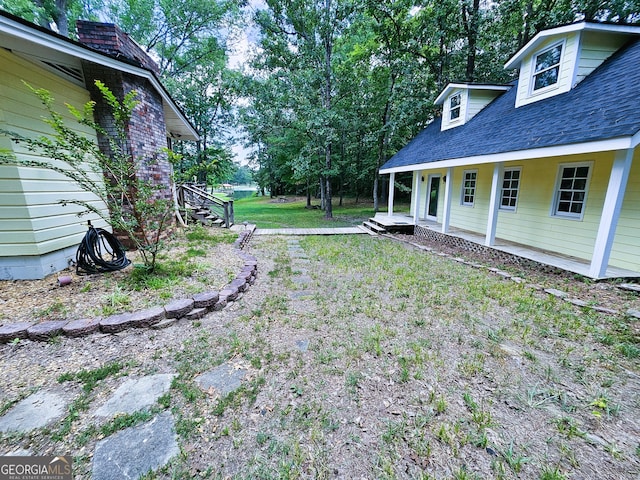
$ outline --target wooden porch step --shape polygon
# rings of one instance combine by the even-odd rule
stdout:
[[[381,234],[386,233],[386,229],[376,223],[374,223],[370,221],[363,221],[363,226],[369,230],[378,234]]]
[[[378,234],[363,225],[357,225],[356,228],[361,231],[371,236],[377,236]]]

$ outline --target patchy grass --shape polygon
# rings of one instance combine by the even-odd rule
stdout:
[[[235,478],[331,478],[559,480],[573,478],[634,478],[640,470],[640,449],[635,428],[640,412],[638,398],[640,367],[631,347],[637,346],[637,325],[627,317],[608,316],[572,305],[523,285],[399,243],[366,236],[318,238],[255,237],[249,247],[260,261],[258,282],[230,307],[195,322],[156,332],[138,330],[110,338],[96,338],[96,345],[67,342],[45,346],[58,357],[70,353],[94,363],[83,373],[66,374],[63,380],[94,384],[90,394],[77,395],[62,435],[41,431],[23,439],[0,439],[3,447],[17,441],[77,454],[80,475],[90,475],[90,451],[99,437],[146,420],[146,414],[124,416],[96,425],[86,419],[103,377],[124,372],[104,372],[95,367],[97,357],[126,366],[127,373],[176,372],[170,391],[160,398],[153,411],[168,410],[173,416],[181,452],[168,465],[143,477],[148,479]],[[195,377],[224,363],[248,370],[241,388],[227,395],[199,389]],[[196,232],[197,240],[185,240],[183,262],[198,261],[204,237]],[[5,348],[27,359],[31,342]],[[291,255],[292,245],[299,245],[309,259]],[[624,305],[639,300],[621,295]],[[4,363],[20,358],[7,355]],[[140,363],[129,367],[130,358]],[[32,370],[43,368],[34,362]]]
[[[337,199],[334,199],[333,212],[334,218],[330,220],[324,219],[324,212],[319,209],[306,209],[306,198],[287,197],[285,202],[267,197],[248,197],[234,202],[235,221],[238,224],[244,221],[255,224],[260,228],[316,228],[350,226],[360,224],[365,220],[375,214],[371,201],[362,201],[356,204],[353,199],[345,199],[342,206],[337,205]],[[319,205],[319,200],[314,199],[312,204]]]
[[[240,478],[287,478],[297,471],[318,479],[331,472],[350,477],[391,478],[524,479],[588,477],[593,468],[605,464],[612,479],[637,466],[637,443],[629,429],[618,429],[637,414],[640,407],[631,397],[638,381],[624,372],[638,372],[638,365],[618,347],[620,340],[633,343],[620,321],[563,302],[527,287],[449,260],[405,248],[402,244],[357,236],[329,238],[305,237],[298,240],[311,262],[302,264],[289,254],[286,240],[269,238],[255,243],[258,254],[271,259],[265,280],[268,286],[292,285],[301,271],[313,280],[303,288],[314,290],[303,300],[274,294],[242,318],[245,328],[234,328],[235,354],[248,359],[257,345],[274,344],[273,356],[259,364],[264,382],[253,404],[222,399],[215,409],[227,429],[219,444],[233,452],[241,470],[224,467],[212,470],[219,476],[240,474]],[[234,432],[230,423],[257,409],[264,418],[257,420],[256,428]],[[297,353],[287,338],[309,338],[309,352]],[[592,435],[607,439],[594,451]],[[264,404],[273,408],[273,414],[261,409]]]

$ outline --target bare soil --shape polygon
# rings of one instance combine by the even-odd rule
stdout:
[[[147,478],[344,478],[523,479],[637,479],[640,474],[640,374],[637,320],[622,315],[610,316],[575,306],[534,289],[463,264],[392,241],[364,236],[323,237],[254,237],[247,248],[259,261],[258,281],[238,301],[193,323],[185,322],[161,331],[139,330],[45,343],[25,341],[0,347],[0,366],[6,380],[0,387],[0,409],[7,407],[37,388],[59,388],[72,399],[81,394],[77,382],[57,383],[60,374],[94,369],[115,361],[126,365],[123,372],[100,382],[62,440],[53,439],[58,426],[29,434],[0,437],[0,452],[23,448],[37,454],[72,453],[76,479],[90,478],[92,451],[101,435],[91,414],[122,381],[122,374],[178,373],[167,408],[173,413],[182,453],[169,466]],[[621,311],[639,307],[637,295],[621,291],[613,284],[590,284],[571,277],[519,271],[528,283],[557,288]],[[193,377],[225,361],[250,371],[241,389],[227,397],[197,389]],[[77,295],[49,278],[29,295],[17,296],[22,289],[3,285],[3,305],[19,301],[24,312]],[[91,281],[92,298],[112,295],[114,282],[103,283]],[[224,264],[234,252],[222,245],[209,262]],[[218,267],[223,283],[227,267]]]

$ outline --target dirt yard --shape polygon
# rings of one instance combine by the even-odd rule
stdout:
[[[638,297],[611,284],[584,283],[571,277],[519,271],[524,284],[390,240],[363,235],[334,237],[253,237],[247,249],[258,258],[259,278],[240,300],[200,320],[157,331],[139,330],[76,339],[58,338],[46,344],[24,341],[0,346],[0,364],[5,380],[0,388],[0,413],[35,389],[57,385],[72,398],[79,395],[79,384],[56,382],[61,374],[88,371],[116,362],[124,366],[120,373],[100,380],[84,408],[77,404],[67,417],[68,429],[58,426],[25,435],[2,436],[0,450],[28,449],[39,454],[72,453],[77,479],[90,478],[92,446],[103,436],[90,412],[121,382],[121,377],[173,372],[179,376],[158,408],[172,411],[182,452],[171,464],[146,478],[271,478],[578,479],[611,480],[640,478],[640,342],[637,319],[623,315],[608,315],[571,304],[529,286],[534,283],[622,311],[640,308]],[[226,397],[198,389],[193,377],[225,361],[249,370],[242,387]],[[22,301],[21,310],[45,309],[45,290]],[[3,312],[17,300],[9,294],[20,289],[2,289]],[[113,282],[101,290],[92,282],[94,299],[112,294]],[[58,303],[69,302],[63,289],[50,285]],[[215,254],[224,259],[233,255],[230,245],[221,245]],[[226,267],[220,268],[220,281],[224,282]]]

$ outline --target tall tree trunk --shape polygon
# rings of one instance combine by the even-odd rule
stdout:
[[[331,110],[332,106],[331,99],[331,89],[332,85],[331,70],[332,46],[331,17],[330,19],[331,4],[331,0],[325,0],[325,10],[324,61],[325,59],[324,72],[325,80],[323,106],[327,115]],[[329,219],[333,218],[332,207],[331,172],[332,165],[331,150],[331,139],[327,139],[325,146],[325,167],[326,173],[325,202],[324,208],[325,214],[325,218]],[[329,124],[325,126],[329,129]]]
[[[324,178],[322,175],[320,178],[320,183],[319,181],[320,187],[321,204],[320,206],[323,211],[325,209],[326,201],[325,183]]]
[[[374,175],[373,190],[373,202],[374,212],[378,212],[379,206],[379,196],[378,194],[379,176],[377,168],[376,171]]]
[[[311,208],[311,196],[310,183],[309,178],[307,178],[306,191],[306,206],[307,208]]]
[[[470,82],[474,81],[478,32],[479,28],[480,0],[473,0],[472,7],[470,11],[465,3],[462,4],[462,12],[463,23],[467,39],[468,46],[466,70],[466,80]]]
[[[378,139],[378,143],[377,164],[375,173],[373,190],[374,212],[378,212],[379,206],[379,195],[378,193],[379,177],[378,171],[385,161],[385,154],[388,141],[388,132],[387,125],[389,121],[391,106],[391,99],[395,88],[396,74],[392,72],[390,79],[389,92],[381,118],[381,130]]]

